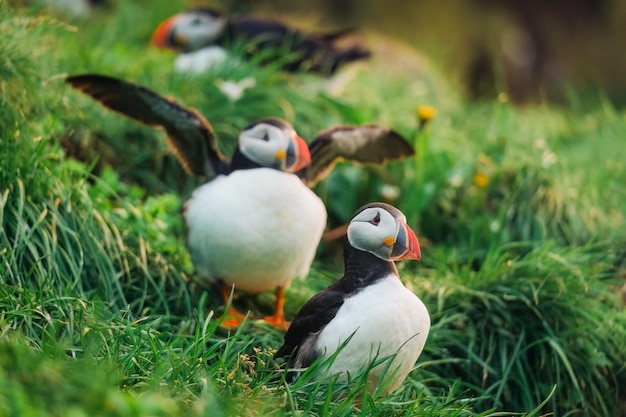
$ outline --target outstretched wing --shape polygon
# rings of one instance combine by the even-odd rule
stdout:
[[[376,124],[368,124],[356,127],[335,127],[322,132],[309,144],[312,163],[300,173],[304,181],[309,187],[313,186],[327,175],[338,160],[343,159],[355,162],[381,164],[389,160],[393,160],[414,155],[414,150],[411,144],[401,135],[395,131]]]
[[[198,176],[205,175],[210,179],[225,171],[228,166],[227,160],[219,151],[213,129],[207,120],[195,110],[186,108],[140,85],[107,76],[88,74],[68,77],[66,81],[74,88],[92,97],[105,106],[137,121],[155,127],[163,128],[167,134],[169,147],[185,169],[189,174]]]

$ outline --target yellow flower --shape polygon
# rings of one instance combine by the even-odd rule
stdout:
[[[434,107],[425,105],[421,105],[423,106],[418,106],[416,113],[417,113],[417,117],[421,125],[426,123],[435,117],[437,113],[437,111]]]
[[[477,172],[474,176],[474,183],[476,187],[483,189],[487,188],[489,184],[489,178],[487,174],[483,172]]]

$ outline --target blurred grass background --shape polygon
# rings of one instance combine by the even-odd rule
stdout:
[[[594,90],[573,78],[551,101],[549,92],[533,84],[520,106],[502,65],[478,97],[451,63],[452,45],[416,24],[420,45],[408,39],[404,25],[397,24],[397,34],[410,44],[383,35],[392,16],[379,11],[378,27],[363,17],[364,38],[374,49],[374,60],[348,67],[329,80],[305,74],[286,75],[252,60],[236,67],[229,61],[198,77],[172,73],[174,55],[147,47],[151,32],[162,19],[189,6],[187,1],[117,1],[82,17],[23,2],[3,0],[0,9],[0,119],[0,415],[118,415],[122,416],[225,415],[508,415],[512,413],[600,416],[625,415],[626,316],[619,291],[625,275],[626,155],[626,117],[612,80]],[[102,73],[141,83],[202,112],[212,123],[227,154],[232,151],[239,129],[261,116],[286,117],[306,139],[328,125],[379,122],[399,130],[416,144],[416,159],[374,168],[340,164],[316,190],[328,206],[330,227],[345,223],[359,205],[379,199],[400,207],[421,240],[423,261],[398,264],[404,282],[425,301],[434,325],[420,361],[400,391],[384,398],[359,397],[363,379],[349,386],[313,379],[314,371],[286,387],[270,355],[281,343],[282,333],[252,321],[230,336],[216,324],[221,305],[218,294],[192,284],[194,271],[185,247],[180,207],[198,182],[187,177],[166,149],[162,134],[113,114],[64,85],[64,76],[88,72]],[[338,242],[323,243],[310,276],[289,288],[287,312],[292,318],[304,301],[341,275],[341,250]],[[308,17],[277,2],[255,5],[263,14],[271,10],[303,25],[332,27],[345,21],[319,7]],[[239,81],[251,76],[257,81],[239,100],[232,101],[219,89],[222,81]],[[271,293],[236,299],[256,317],[272,309]],[[438,114],[420,130],[416,109],[427,104]],[[451,2],[448,20],[460,19],[461,2]],[[222,3],[228,10],[252,10],[247,2]],[[349,12],[355,19],[372,12],[371,6]],[[435,16],[447,13],[422,3]],[[417,22],[429,21],[423,12]]]

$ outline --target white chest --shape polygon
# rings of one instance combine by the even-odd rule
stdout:
[[[390,392],[399,386],[413,367],[423,349],[430,327],[430,317],[422,301],[405,287],[396,276],[390,276],[368,287],[346,300],[333,319],[320,334],[316,343],[316,350],[325,352],[326,357],[336,352],[339,346],[350,338],[349,342],[342,349],[329,369],[329,373],[349,374],[354,377],[358,372],[367,368],[374,359],[379,360],[388,357],[393,357],[385,378],[390,378],[385,392]],[[370,389],[374,387],[388,363],[387,361],[371,370],[369,375]]]
[[[176,72],[184,72],[196,74],[200,74],[205,72],[210,68],[226,60],[227,58],[227,53],[221,46],[211,46],[192,52],[184,53],[177,56],[174,64]]]
[[[197,189],[188,203],[185,217],[188,229],[188,245],[195,265],[199,273],[209,280],[220,280],[239,289],[250,292],[259,292],[287,285],[295,277],[306,277],[326,223],[326,212],[322,201],[294,175],[267,168],[236,171],[228,176],[221,176]]]

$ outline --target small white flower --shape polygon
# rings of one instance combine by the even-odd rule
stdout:
[[[399,197],[400,193],[400,189],[398,186],[390,184],[384,184],[381,189],[381,193],[383,197],[383,198],[389,201],[393,201],[397,199]]]
[[[543,154],[541,159],[543,168],[548,168],[552,165],[557,162],[557,156],[552,152],[548,150],[545,150]]]
[[[461,171],[456,170],[458,171],[453,172],[451,176],[449,178],[449,182],[451,186],[455,187],[459,187],[463,184],[464,178]]]
[[[248,88],[253,88],[256,84],[256,80],[252,77],[246,77],[238,82],[230,81],[218,80],[216,84],[222,93],[228,97],[232,101],[236,101],[240,99],[243,95],[244,91]]]

